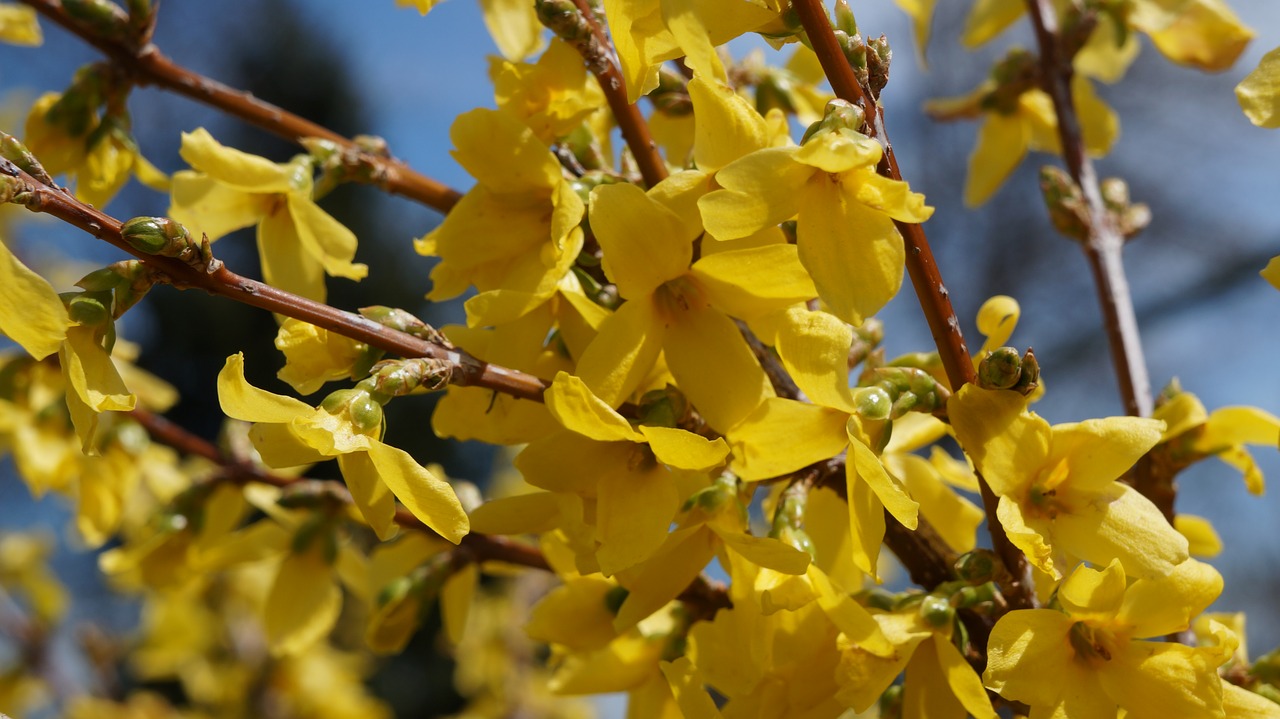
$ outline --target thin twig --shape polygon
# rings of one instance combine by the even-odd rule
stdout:
[[[181,289],[196,288],[279,314],[301,320],[404,357],[428,357],[448,363],[452,369],[450,384],[483,387],[524,399],[541,401],[547,382],[527,373],[483,362],[456,348],[443,346],[388,327],[358,315],[307,299],[238,275],[223,266],[209,274],[174,258],[145,254],[122,240],[120,221],[82,202],[64,190],[43,185],[6,159],[0,158],[0,172],[25,184],[21,191],[28,196],[23,203],[32,211],[48,214],[103,240],[138,258],[165,277],[169,283]]]
[[[398,159],[365,152],[353,140],[253,96],[249,93],[234,89],[175,63],[149,42],[136,48],[122,42],[106,38],[68,15],[59,0],[21,0],[50,20],[68,30],[109,57],[111,61],[129,73],[136,84],[154,85],[216,108],[286,139],[297,143],[306,138],[322,138],[356,154],[361,161],[377,169],[370,176],[376,185],[387,191],[416,201],[446,214],[463,196],[458,191],[415,171]]]
[[[1107,210],[1096,173],[1088,155],[1071,88],[1074,71],[1072,59],[1060,36],[1055,8],[1049,0],[1026,0],[1040,53],[1040,77],[1042,89],[1051,97],[1057,119],[1059,137],[1067,170],[1083,197],[1088,214],[1087,235],[1081,245],[1094,280],[1113,366],[1126,413],[1132,416],[1149,417],[1153,410],[1152,392],[1135,312],[1123,263],[1124,236]],[[1174,507],[1176,495],[1172,476],[1156,472],[1151,461],[1144,457],[1137,464],[1130,480],[1135,489],[1153,502],[1172,524],[1175,514]]]
[[[975,380],[974,368],[955,312],[921,225],[894,220],[895,225],[904,239],[907,271],[925,316],[953,391]],[[833,89],[838,97],[863,107],[867,120],[868,134],[879,139],[885,149],[877,170],[883,176],[900,181],[902,176],[884,126],[883,111],[863,90],[836,39],[822,0],[794,0],[792,6],[796,11]],[[1012,586],[1004,588],[1006,596],[1013,607],[1034,606],[1034,595],[1030,592],[1029,571],[1025,556],[1009,540],[996,515],[997,499],[984,479],[978,476],[993,545],[1014,580]]]

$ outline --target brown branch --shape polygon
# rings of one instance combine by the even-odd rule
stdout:
[[[907,271],[925,316],[953,392],[975,380],[975,372],[958,320],[922,226],[894,220],[894,224],[904,239]],[[837,96],[849,102],[862,106],[866,116],[868,134],[879,139],[884,147],[884,154],[876,170],[884,176],[901,182],[902,176],[884,125],[882,108],[862,88],[838,43],[821,0],[794,0],[792,6],[797,13],[823,69]],[[983,477],[978,476],[993,545],[1015,582],[1004,591],[1012,607],[1034,606],[1026,558],[1009,540],[996,515],[996,498]]]
[[[114,63],[126,71],[136,84],[156,86],[211,106],[291,141],[300,143],[304,138],[323,138],[352,153],[373,169],[371,180],[379,187],[446,213],[462,198],[458,191],[413,170],[397,159],[365,152],[351,139],[264,101],[199,74],[175,63],[150,42],[136,47],[105,37],[69,16],[59,0],[21,0],[50,20],[71,32],[106,55]]]
[[[6,181],[23,185],[16,192],[25,196],[21,202],[30,210],[51,215],[133,255],[164,276],[169,283],[181,289],[198,288],[209,293],[304,321],[404,357],[428,357],[448,363],[452,371],[450,384],[483,387],[524,399],[541,401],[547,383],[538,377],[519,371],[483,362],[456,348],[445,347],[388,327],[358,315],[307,299],[238,275],[223,266],[210,274],[174,258],[145,254],[122,240],[120,221],[80,201],[64,190],[43,185],[7,159],[0,159],[0,175],[7,175]]]
[[[1047,0],[1027,0],[1027,6],[1040,51],[1040,78],[1042,89],[1051,97],[1057,119],[1059,137],[1067,170],[1080,191],[1087,212],[1086,233],[1081,245],[1094,280],[1113,366],[1126,413],[1132,416],[1149,417],[1153,410],[1153,397],[1135,312],[1123,263],[1124,235],[1106,206],[1095,170],[1088,155],[1071,88],[1074,71],[1071,54],[1059,31],[1054,6]],[[1155,504],[1170,523],[1174,520],[1176,492],[1172,475],[1156,472],[1151,459],[1144,457],[1138,463],[1129,481],[1136,490]]]
[[[603,92],[623,137],[635,160],[646,185],[652,187],[668,176],[667,168],[638,106],[629,102],[624,78],[611,43],[598,21],[587,0],[539,0],[537,4],[539,17],[545,25],[567,42],[574,46],[582,56],[586,66],[596,79]]]

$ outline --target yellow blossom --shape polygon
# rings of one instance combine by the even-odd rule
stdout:
[[[598,82],[586,71],[580,54],[572,47],[556,37],[542,56],[533,64],[491,58],[489,74],[494,85],[495,99],[499,108],[520,118],[542,143],[553,143],[581,126],[586,117],[606,104]]]
[[[1117,479],[1159,441],[1164,422],[1123,416],[1054,426],[1025,409],[1027,400],[1015,391],[985,390],[968,384],[948,401],[948,412],[958,440],[1000,500],[997,515],[1011,541],[1042,571],[1060,576],[1063,556],[1101,564],[1118,558],[1129,575],[1146,578],[1163,577],[1188,557],[1187,540],[1171,527],[1151,501]]]
[[[303,154],[286,164],[280,164],[221,145],[203,127],[182,136],[181,156],[195,169],[174,174],[170,216],[196,233],[205,233],[213,241],[234,230],[253,225],[258,226],[258,245],[265,282],[316,301],[325,300],[324,274],[360,280],[368,273],[365,265],[352,262],[358,244],[353,233],[319,207],[312,198],[312,160]]]
[[[380,441],[383,428],[381,407],[363,390],[339,391],[317,409],[300,401],[252,387],[244,378],[242,353],[230,356],[218,378],[219,399],[224,412],[232,418],[255,423],[250,436],[266,464],[277,468],[308,464],[336,457],[356,504],[365,518],[380,536],[388,536],[392,529],[394,498],[399,498],[413,514],[446,539],[456,544],[468,531],[468,520],[450,486],[417,463],[408,453]]]
[[[357,368],[367,358],[367,346],[344,336],[290,317],[282,323],[277,333],[274,345],[285,355],[286,364],[276,375],[301,394],[305,395],[315,393],[326,382],[349,378],[354,379]]]
[[[1253,124],[1267,128],[1280,128],[1280,48],[1276,48],[1265,54],[1255,69],[1236,86],[1235,93],[1238,101],[1244,113]],[[1275,260],[1268,267],[1269,275],[1263,274],[1275,285],[1280,286],[1276,279]]]
[[[1215,668],[1231,654],[1213,646],[1194,648],[1171,642],[1138,640],[1166,635],[1188,628],[1191,618],[1205,608],[1221,591],[1222,579],[1211,567],[1189,559],[1162,578],[1139,579],[1128,586],[1119,560],[1099,571],[1082,565],[1071,574],[1056,593],[1062,609],[1015,610],[1002,617],[993,628],[988,645],[988,663],[984,679],[987,687],[1007,698],[1031,705],[1033,713],[1083,719],[1112,718],[1121,707],[1134,719],[1181,717],[1223,717],[1223,689]]]
[[[35,9],[31,7],[10,3],[2,3],[0,7],[0,41],[16,45],[37,46],[42,43],[42,36]]]
[[[874,168],[884,152],[879,143],[853,130],[842,129],[816,133],[804,146],[762,149],[732,162],[716,174],[716,181],[726,189],[706,194],[698,203],[707,232],[720,239],[739,239],[796,216],[799,258],[831,312],[841,319],[856,324],[879,310],[899,290],[905,260],[902,239],[892,221],[915,223],[926,221],[933,213],[919,193],[911,193],[906,183],[880,177]]]

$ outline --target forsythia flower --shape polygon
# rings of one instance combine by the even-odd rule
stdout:
[[[468,302],[469,323],[472,327],[499,324],[518,318],[549,298],[580,252],[584,237],[578,225],[584,215],[585,206],[563,174],[555,157],[515,115],[501,111],[477,109],[460,116],[452,126],[453,156],[478,181],[437,227],[414,244],[418,253],[442,258],[430,275],[434,285],[427,298],[439,300],[457,296],[473,284],[482,294]]]
[[[1052,426],[1026,409],[1026,400],[1017,391],[985,390],[968,384],[948,401],[948,412],[958,440],[1000,500],[997,515],[1011,541],[1043,572],[1060,576],[1062,555],[1100,564],[1117,558],[1131,576],[1146,578],[1163,577],[1188,557],[1188,541],[1171,526],[1151,501],[1117,479],[1159,441],[1164,424],[1158,420],[1118,417]]]
[[[302,154],[288,164],[280,164],[221,145],[203,127],[182,136],[181,155],[196,171],[180,171],[173,176],[171,217],[196,232],[202,232],[214,240],[243,227],[258,225],[258,245],[265,282],[316,301],[325,300],[324,274],[359,280],[367,275],[367,266],[352,262],[358,244],[353,233],[319,207],[312,198],[312,159]]]
[[[801,147],[770,148],[756,151],[725,166],[714,179],[725,189],[704,195],[698,202],[707,231],[719,239],[737,239],[797,216],[797,243],[800,261],[811,276],[821,298],[838,318],[856,324],[878,311],[896,294],[902,279],[905,258],[902,239],[892,222],[924,223],[934,210],[924,204],[924,196],[910,191],[907,183],[881,177],[874,170],[884,151],[878,142],[860,133],[844,128],[817,133]]]
[[[984,677],[987,687],[1007,698],[1031,705],[1033,716],[1070,717],[1074,719],[1112,719],[1120,707],[1133,719],[1167,719],[1171,717],[1223,717],[1223,689],[1215,668],[1229,657],[1234,646],[1192,648],[1173,642],[1150,642],[1137,640],[1167,635],[1188,628],[1191,618],[1203,610],[1221,591],[1222,579],[1213,568],[1190,559],[1161,579],[1140,579],[1129,585],[1118,560],[1099,571],[1082,565],[1063,583],[1056,596],[1062,608],[1011,611],[995,624],[988,645],[988,664]]]
[[[409,454],[380,440],[383,429],[381,406],[360,389],[333,392],[319,408],[253,387],[244,378],[242,353],[230,356],[218,378],[218,394],[223,411],[231,418],[257,423],[250,434],[265,463],[274,467],[290,467],[337,458],[351,493],[363,516],[381,537],[390,535],[394,510],[393,494],[422,522],[455,544],[468,532],[468,520],[451,487],[418,464]]]
[[[606,104],[598,82],[586,72],[581,55],[572,47],[556,37],[544,54],[533,64],[491,58],[489,74],[494,85],[495,99],[500,110],[513,113],[527,125],[541,142],[551,144],[579,127],[588,116]]]
[[[0,41],[16,45],[37,46],[42,43],[42,34],[37,19],[35,8],[9,3],[2,3],[0,7]]]

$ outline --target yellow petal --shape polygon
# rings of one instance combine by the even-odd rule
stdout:
[[[981,389],[970,384],[965,386],[948,401],[948,413],[960,444],[975,463],[996,494],[1002,496],[1014,492],[1031,481],[1030,474],[1043,466],[1048,455],[1051,435],[1049,424],[1037,416],[1025,412],[1026,400],[1017,392]]]
[[[786,574],[795,575],[804,575],[811,561],[808,554],[777,539],[770,537],[759,537],[740,532],[725,531],[713,528],[730,549],[741,555],[756,565]]]
[[[630,591],[614,619],[614,629],[620,633],[624,632],[671,601],[697,577],[714,555],[718,540],[713,532],[702,524],[669,534],[661,547],[628,582],[627,587]]]
[[[323,264],[315,255],[307,251],[300,236],[299,228],[289,211],[280,209],[264,217],[258,227],[257,239],[264,281],[279,288],[319,302],[324,302],[327,297]]]
[[[549,198],[551,189],[560,183],[560,167],[552,154],[515,115],[500,111],[478,108],[458,116],[451,128],[450,135],[456,149],[452,155],[479,183],[495,193],[538,193]]]
[[[1280,444],[1280,418],[1270,413],[1255,407],[1238,406],[1220,408],[1211,413],[1206,420],[1204,433],[1196,439],[1194,446],[1199,451],[1211,452],[1230,445],[1247,444],[1256,444],[1274,446]]]
[[[537,641],[558,643],[576,651],[599,649],[610,643],[616,636],[612,624],[613,616],[608,609],[608,596],[618,589],[618,585],[597,575],[566,579],[565,584],[550,591],[532,607],[525,630],[529,637]]]
[[[1194,557],[1212,558],[1221,553],[1223,546],[1221,539],[1209,521],[1203,517],[1179,512],[1174,521],[1174,526],[1177,531],[1187,538],[1189,545],[1189,553]]]
[[[660,668],[668,683],[681,713],[685,719],[718,719],[722,716],[715,703],[703,686],[704,681],[687,656],[681,656],[673,662],[660,662]]]
[[[698,471],[708,470],[721,464],[729,454],[729,445],[721,438],[711,439],[680,429],[652,426],[640,426],[640,431],[659,461],[670,466],[682,469]]]
[[[479,567],[474,563],[469,563],[449,576],[442,587],[440,597],[442,620],[447,638],[455,646],[459,645],[463,639],[472,602],[476,593],[479,577]]]
[[[404,451],[377,441],[371,441],[368,451],[369,456],[378,473],[377,478],[386,484],[411,513],[434,531],[456,545],[469,530],[469,520],[449,483],[438,478]]]
[[[1029,127],[1016,115],[1004,115],[997,112],[985,113],[974,149],[970,154],[964,199],[966,207],[976,207],[985,203],[1001,186],[1026,155],[1029,143]]]
[[[1166,423],[1166,428],[1160,441],[1165,441],[1178,436],[1194,428],[1204,425],[1208,418],[1208,414],[1204,406],[1196,396],[1188,392],[1181,392],[1154,409],[1152,417]]]
[[[901,479],[910,496],[920,504],[919,512],[930,522],[950,547],[961,552],[969,551],[975,547],[977,529],[985,517],[983,510],[960,496],[948,487],[942,480],[936,469],[924,458],[909,454],[891,454],[887,452],[882,459],[895,478]]]
[[[853,332],[848,324],[827,313],[796,307],[787,312],[787,321],[777,333],[776,347],[786,369],[802,392],[815,404],[853,414],[855,409],[849,384],[849,351],[853,341]]]
[[[1073,622],[1066,614],[1052,610],[1036,609],[1012,611],[1000,618],[992,629],[988,645],[988,664],[984,676],[985,686],[1005,697],[1037,706],[1055,706],[1063,693],[1064,681],[1075,674],[1071,669],[1074,657],[1069,640],[1069,632]]]
[[[1217,675],[1212,652],[1201,651],[1175,643],[1153,642],[1128,642],[1120,646],[1108,663],[1106,671],[1098,672],[1097,676],[1104,690],[1124,708],[1132,719],[1158,719],[1177,716],[1214,718],[1223,718],[1221,682]]]
[[[902,239],[888,217],[852,198],[845,187],[823,173],[807,184],[800,198],[797,234],[801,262],[810,273],[821,297],[836,317],[856,325],[880,310],[897,292],[901,284],[905,259]]]
[[[287,423],[300,415],[309,414],[315,411],[312,407],[298,400],[268,392],[250,385],[245,378],[243,352],[228,357],[218,377],[217,386],[221,409],[228,417],[250,422]]]
[[[1007,343],[1013,332],[1020,316],[1020,306],[1014,298],[1004,295],[990,297],[979,309],[976,321],[978,331],[986,336],[978,357]]]
[[[1051,430],[1052,435],[1050,452],[1045,465],[1052,466],[1064,457],[1070,466],[1069,484],[1073,490],[1099,490],[1104,488],[1130,468],[1160,440],[1165,425],[1158,420],[1130,417],[1111,417],[1081,422],[1055,425]]]
[[[668,365],[680,388],[712,428],[724,432],[733,427],[773,393],[767,377],[734,322],[714,308],[702,306],[679,312],[667,330],[663,345]]]
[[[287,201],[302,248],[323,266],[327,274],[354,280],[363,279],[367,274],[367,266],[352,262],[356,250],[357,240],[354,234],[307,197],[291,192]]]
[[[71,323],[63,303],[48,281],[29,269],[15,257],[4,242],[0,242],[0,332],[12,339],[37,360],[41,360],[58,350]]]
[[[1132,626],[1133,636],[1137,638],[1158,637],[1181,631],[1189,627],[1192,618],[1198,615],[1220,595],[1223,587],[1223,580],[1220,574],[1210,565],[1191,559],[1181,563],[1164,577],[1136,580],[1125,592],[1117,619]]]
[[[549,532],[559,526],[561,507],[565,495],[548,492],[529,493],[491,499],[473,510],[470,516],[471,531],[484,534],[507,535]]]
[[[688,91],[694,108],[695,128],[695,160],[699,170],[711,173],[752,152],[767,146],[767,128],[763,117],[743,98],[726,85],[710,77],[696,76],[688,84]]]
[[[173,175],[171,186],[171,202],[168,212],[170,217],[183,225],[196,237],[206,233],[214,241],[235,230],[257,224],[268,214],[275,199],[274,195],[254,194],[233,188],[208,175],[189,171],[179,171]]]
[[[1280,128],[1280,48],[1276,48],[1264,55],[1257,67],[1236,86],[1235,93],[1243,112],[1253,124],[1266,128]]]
[[[39,46],[42,42],[42,35],[37,19],[36,12],[33,8],[19,5],[6,4],[0,7],[0,41],[11,44],[26,46]]]
[[[545,45],[543,34],[543,26],[538,20],[535,8],[531,4],[515,0],[479,0],[485,25],[502,55],[510,60],[519,60],[539,52]]]
[[[1078,566],[1059,588],[1058,596],[1064,610],[1075,619],[1096,618],[1103,621],[1116,615],[1125,599],[1126,577],[1121,564],[1116,560],[1112,560],[1105,568],[1098,570],[1082,565]]]
[[[870,168],[875,166],[883,154],[883,146],[878,142],[856,131],[844,129],[837,131],[818,132],[803,145],[794,151],[794,160],[827,173],[843,173],[859,168]]]
[[[1177,20],[1162,29],[1151,33],[1151,38],[1159,51],[1172,61],[1208,71],[1222,71],[1231,67],[1254,35],[1253,31],[1242,23],[1227,4],[1219,0],[1193,0]]]
[[[689,274],[696,278],[711,304],[732,316],[748,320],[818,296],[813,281],[800,263],[797,248],[790,244],[773,244],[760,247],[727,251],[705,256],[693,265]]]
[[[303,466],[327,460],[333,456],[324,454],[308,444],[291,431],[291,424],[258,423],[251,428],[249,434],[250,439],[262,460],[267,466],[278,469]]]
[[[611,576],[649,558],[663,543],[680,501],[675,484],[668,470],[649,461],[650,465],[633,470],[627,465],[596,468],[600,476],[597,492],[597,536],[602,545],[597,553],[601,571],[607,576]],[[635,452],[647,452],[643,447],[635,447]]]
[[[1078,74],[1072,84],[1073,97],[1080,120],[1082,133],[1088,154],[1093,157],[1101,157],[1106,155],[1119,135],[1119,121],[1114,111],[1098,97],[1091,81]]]
[[[698,201],[706,231],[720,240],[738,239],[790,219],[797,211],[800,190],[816,170],[793,159],[797,148],[771,148],[757,151],[735,161],[719,171],[715,179],[724,189],[707,194]]]
[[[378,472],[367,452],[352,452],[337,456],[339,466],[355,503],[361,514],[380,539],[387,540],[395,533],[395,499],[385,484],[378,480]]]
[[[860,481],[855,462],[846,461],[846,493],[851,531],[852,560],[859,569],[879,580],[878,569],[878,558],[886,527],[884,505],[866,482]]]
[[[95,412],[112,411],[128,411],[134,408],[136,399],[124,384],[109,354],[93,337],[93,329],[89,327],[72,327],[67,330],[65,342],[59,356],[66,377],[78,396]]]
[[[627,184],[612,184],[598,187],[592,191],[590,207],[590,225],[603,251],[605,273],[617,284],[620,295],[628,299],[641,299],[652,293],[660,285],[687,272],[692,255],[692,242],[701,229],[683,224],[678,216],[648,196],[638,186]]]
[[[267,598],[264,621],[268,641],[273,654],[280,656],[290,656],[302,653],[324,638],[333,627],[341,610],[342,600],[341,590],[335,582],[330,564],[324,558],[320,549],[314,546],[303,553],[291,553],[282,561]]]
[[[859,479],[871,487],[890,514],[907,528],[913,530],[917,527],[919,504],[912,498],[900,481],[886,472],[878,456],[852,432],[848,434],[850,445],[850,455]]]
[[[586,348],[575,371],[594,394],[611,407],[615,407],[627,400],[652,369],[661,351],[664,332],[661,322],[657,321],[655,310],[650,298],[628,301],[601,323],[596,339]]]
[[[1280,719],[1280,705],[1251,691],[1224,681],[1221,686],[1223,694],[1223,708],[1226,715],[1232,719]]]
[[[955,646],[943,634],[934,634],[932,638],[939,666],[951,691],[971,716],[977,719],[996,719],[998,715],[994,710],[982,683],[981,679]]]
[[[851,172],[845,182],[852,191],[852,198],[870,208],[884,213],[893,219],[908,223],[923,223],[932,216],[934,208],[925,204],[924,195],[910,191],[908,183],[880,176],[873,170],[869,168]]]
[[[1167,575],[1189,557],[1187,540],[1168,523],[1154,504],[1127,485],[1117,483],[1108,492],[1093,499],[1090,504],[1072,512],[1059,514],[1053,524],[1054,542],[1070,553],[1092,563],[1102,564],[1118,558],[1124,566],[1125,573],[1132,577],[1151,578]]]
[[[564,429],[532,442],[513,460],[527,482],[533,486],[552,491],[594,495],[602,468],[624,465],[640,452],[648,452],[647,448],[628,442],[598,442]],[[574,461],[564,461],[570,457]]]
[[[617,441],[643,442],[645,437],[631,427],[628,421],[592,393],[582,379],[564,372],[559,372],[552,385],[544,394],[545,402],[549,411],[565,428],[589,438],[604,442]]]
[[[845,427],[848,416],[846,412],[775,397],[766,399],[758,408],[727,434],[733,453],[732,469],[742,479],[752,481],[781,476],[835,455],[844,450],[848,443]]]
[[[967,17],[961,41],[966,48],[971,49],[987,42],[1020,17],[1025,11],[1025,5],[1017,0],[977,0]]]
[[[202,127],[190,133],[183,133],[180,154],[193,168],[210,176],[228,187],[245,192],[258,193],[286,193],[300,187],[310,185],[309,175],[300,175],[301,165],[278,164],[263,158],[221,145]]]

